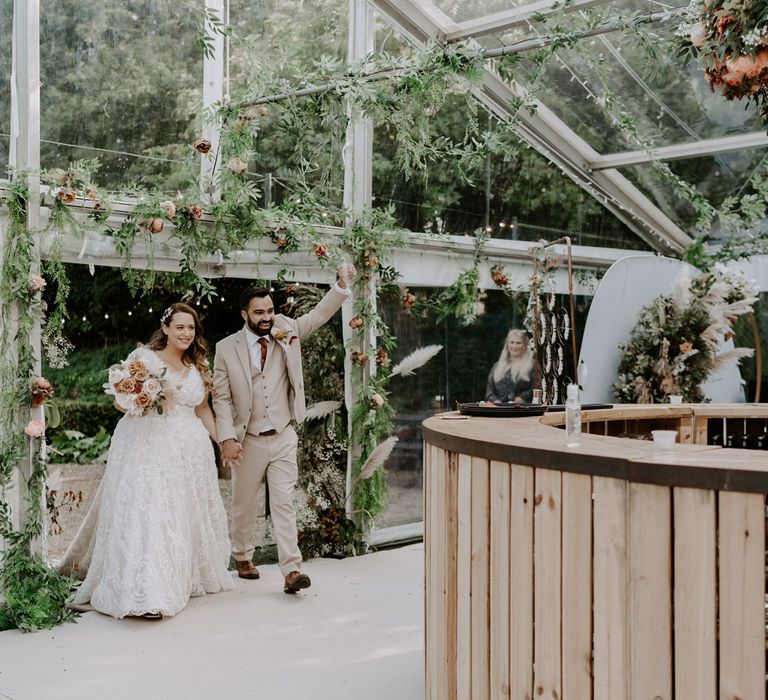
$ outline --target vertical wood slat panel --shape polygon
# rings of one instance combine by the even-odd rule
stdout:
[[[719,586],[720,700],[749,700],[765,697],[765,641],[764,578],[765,566],[764,495],[732,492],[718,492],[719,522]]]
[[[489,559],[489,464],[487,460],[472,457],[472,517],[471,594],[471,632],[472,680],[471,684],[472,700],[490,700],[489,677]]]
[[[445,598],[445,608],[447,627],[447,640],[444,663],[447,670],[447,698],[453,699],[457,698],[457,671],[456,667],[457,653],[457,573],[458,523],[457,502],[458,480],[458,455],[454,453],[449,453],[446,476],[446,556],[444,577],[446,593]]]
[[[716,653],[716,570],[716,520],[714,491],[686,488],[674,488],[674,653],[675,697],[680,699],[715,700],[717,692]]]
[[[534,500],[534,655],[535,662],[534,677],[534,697],[551,698],[562,698],[561,664],[561,472],[545,469],[537,469],[535,473]]]
[[[510,640],[510,696],[515,700],[525,700],[533,697],[533,582],[534,578],[533,563],[533,547],[534,469],[510,464],[511,509],[510,518],[510,618],[512,626]]]
[[[628,561],[629,569],[629,698],[657,698],[668,700],[672,697],[672,624],[671,493],[669,487],[633,483],[629,485]]]
[[[491,698],[503,698],[509,695],[510,626],[509,603],[510,569],[509,548],[510,526],[510,483],[509,464],[491,460],[490,467],[490,694]]]
[[[628,700],[627,607],[627,555],[626,526],[627,484],[622,480],[600,477],[593,477],[594,505],[594,700]]]
[[[424,608],[425,678],[425,700],[436,700],[434,681],[436,674],[436,666],[434,652],[434,637],[437,621],[434,615],[434,598],[431,588],[434,581],[432,567],[432,539],[435,528],[433,503],[434,489],[432,470],[432,447],[425,441],[423,450],[424,480],[424,521],[425,525],[424,538],[425,555],[424,568],[424,580],[425,602]]]
[[[592,481],[589,475],[562,473],[562,511],[563,552],[562,565],[562,658],[563,662],[562,683],[563,697],[567,700],[577,700],[591,697],[592,679],[592,614],[591,610],[592,576]]]
[[[471,567],[466,564],[471,561],[472,543],[471,539],[472,489],[472,468],[471,459],[468,455],[460,454],[458,460],[457,507],[457,555],[458,559],[457,578],[457,615],[456,632],[457,658],[456,662],[457,672],[457,696],[459,700],[471,698],[471,677],[472,673],[471,658]]]
[[[447,613],[445,572],[447,568],[446,499],[446,487],[449,455],[446,451],[432,446],[431,464],[433,476],[433,514],[434,529],[432,537],[432,591],[434,598],[434,620],[436,627],[433,654],[436,666],[436,674],[434,685],[436,698],[447,698],[448,687],[447,682],[448,670],[446,665],[447,653]]]

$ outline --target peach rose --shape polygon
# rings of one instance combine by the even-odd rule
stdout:
[[[692,349],[693,351],[693,347],[692,343],[688,342],[684,342],[679,345],[679,349],[681,353],[687,353],[691,352]]]
[[[137,359],[132,359],[127,364],[127,368],[131,376],[137,376],[141,371],[145,375],[142,377],[136,377],[141,381],[145,380],[148,373],[147,372],[147,368],[144,362]]]
[[[384,402],[384,398],[378,393],[374,393],[371,397],[371,403],[375,408],[379,408],[383,406]]]
[[[33,292],[42,291],[46,286],[46,281],[42,276],[38,275],[34,275],[31,279],[30,284],[30,288]]]
[[[147,393],[150,397],[154,399],[160,394],[162,389],[162,385],[160,381],[155,378],[148,378],[144,383],[143,387],[143,391]]]
[[[238,157],[233,157],[228,160],[227,165],[228,169],[234,173],[241,174],[247,172],[247,163]]]
[[[47,400],[52,397],[54,392],[52,384],[44,377],[39,377],[32,381],[32,406],[39,406]]]
[[[195,219],[199,220],[203,216],[203,211],[201,207],[197,206],[190,206],[189,209],[191,216]]]
[[[117,393],[126,394],[130,394],[134,393],[136,386],[136,380],[132,377],[128,377],[115,384],[115,389]]]
[[[348,324],[352,329],[356,329],[361,328],[364,324],[364,320],[360,315],[356,315],[351,319]]]
[[[143,409],[149,407],[151,400],[150,396],[146,393],[142,392],[137,395],[135,399],[135,405],[139,408]]]
[[[89,200],[95,202],[97,199],[97,193],[92,188],[88,188],[86,191],[86,195]]]
[[[39,420],[31,420],[27,425],[24,430],[25,434],[33,438],[39,438],[43,436],[45,432],[45,426],[43,422]]]
[[[157,217],[149,220],[148,225],[150,232],[154,234],[157,234],[163,231],[164,223],[162,219]]]
[[[408,291],[403,297],[403,306],[406,310],[410,308],[416,303],[416,298],[414,294]]]
[[[319,259],[328,259],[329,256],[327,246],[324,244],[316,244],[314,247],[314,255]]]
[[[70,189],[63,189],[58,192],[56,198],[60,201],[66,203],[71,203],[77,200],[77,195],[75,191]]]
[[[382,367],[389,365],[389,357],[387,352],[380,348],[376,350],[375,357],[375,361],[377,365]]]
[[[176,211],[176,206],[171,200],[167,200],[160,203],[160,208],[164,210],[167,219],[171,220],[175,217]]]

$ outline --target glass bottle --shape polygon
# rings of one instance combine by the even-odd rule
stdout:
[[[576,447],[580,445],[581,429],[581,406],[579,402],[579,386],[576,384],[570,384],[567,388],[567,398],[565,403],[566,431],[566,447]]]

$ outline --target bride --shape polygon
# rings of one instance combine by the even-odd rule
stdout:
[[[229,548],[226,517],[219,491],[213,451],[209,437],[216,438],[214,418],[207,400],[211,382],[201,324],[193,307],[177,302],[164,311],[159,328],[145,347],[138,347],[128,358],[141,360],[151,372],[166,369],[164,411],[143,416],[124,415],[118,423],[112,439],[105,473],[93,504],[58,568],[84,577],[72,604],[90,603],[94,609],[117,618],[139,616],[154,619],[175,615],[185,607],[190,597],[234,588],[233,578],[228,571]]]

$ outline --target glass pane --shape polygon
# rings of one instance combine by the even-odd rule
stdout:
[[[245,0],[230,0],[230,21],[239,37],[230,44],[229,72],[233,102],[256,99],[263,95],[325,82],[330,74],[319,69],[320,64],[345,64],[347,49],[347,0],[320,0],[310,3],[299,0],[270,0],[256,4]],[[341,157],[344,135],[343,127],[329,128],[321,114],[323,97],[316,98],[304,97],[267,105],[259,119],[249,169],[258,174],[257,179],[271,178],[270,199],[277,203],[300,199],[304,185],[320,188],[319,194],[338,206],[342,203],[343,172]],[[330,178],[321,180],[318,174],[330,171]],[[311,111],[312,105],[321,105],[316,114]]]
[[[527,0],[520,1],[498,0],[437,0],[433,3],[439,10],[456,23],[483,17],[508,10],[514,7],[526,6]],[[433,4],[426,1],[425,5]]]
[[[12,43],[13,2],[0,3],[0,179],[7,177],[6,169],[8,164],[10,129],[10,111],[11,103],[10,94]]]
[[[185,168],[199,168],[190,147],[199,133],[202,102],[202,53],[196,42],[198,36],[193,16],[186,5],[172,0],[143,0],[129,4],[113,0],[92,4],[80,4],[71,12],[63,12],[56,0],[43,0],[41,7],[41,93],[42,125],[41,162],[43,168],[64,167],[73,160],[99,158],[103,164],[97,182],[114,187],[138,184],[174,191],[185,184]]]

